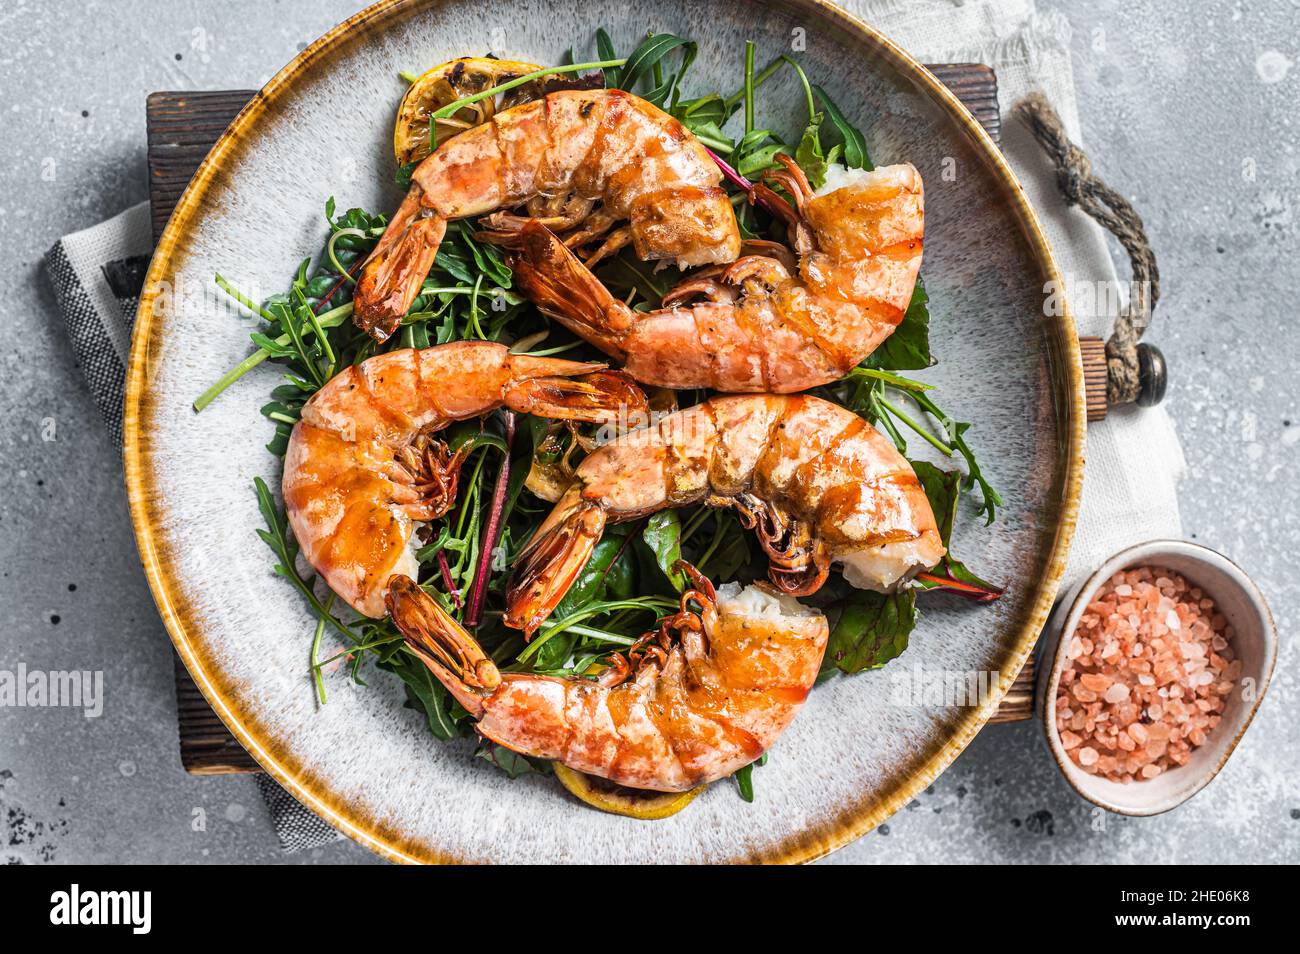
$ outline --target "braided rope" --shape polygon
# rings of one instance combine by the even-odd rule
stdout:
[[[1107,388],[1108,403],[1114,405],[1134,402],[1140,392],[1138,342],[1148,325],[1160,294],[1159,274],[1154,253],[1149,244],[1141,217],[1125,198],[1093,174],[1089,158],[1067,135],[1058,114],[1040,92],[1033,92],[1015,105],[1013,112],[1027,126],[1052,160],[1060,188],[1068,204],[1077,206],[1116,236],[1129,255],[1133,278],[1129,302],[1117,317],[1112,334],[1106,345],[1108,377]]]

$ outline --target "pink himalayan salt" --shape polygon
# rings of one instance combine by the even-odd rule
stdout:
[[[1068,757],[1087,772],[1124,782],[1148,780],[1187,762],[1193,750],[1203,745],[1221,720],[1225,704],[1242,672],[1231,646],[1233,631],[1210,598],[1168,569],[1141,567],[1118,572],[1097,591],[1070,637],[1055,704],[1057,729]]]

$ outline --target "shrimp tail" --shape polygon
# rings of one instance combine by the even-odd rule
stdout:
[[[553,611],[586,565],[602,535],[606,522],[606,512],[597,504],[582,499],[580,488],[575,485],[565,494],[518,559],[514,573],[508,584],[504,622],[509,627],[523,630],[528,639]]]
[[[538,221],[531,220],[519,231],[518,250],[510,256],[517,287],[544,313],[621,362],[626,356],[624,341],[632,326],[633,314],[627,305],[615,298],[571,250],[552,232]]]
[[[649,408],[646,396],[628,375],[621,371],[602,370],[579,377],[564,377],[553,375],[517,379],[508,385],[503,395],[504,404],[512,410],[541,417],[597,423],[648,419]],[[516,363],[524,356],[513,356]]]
[[[501,675],[495,664],[462,626],[408,576],[395,575],[390,579],[386,604],[395,624],[404,637],[407,646],[473,717],[479,718],[483,715],[486,696],[501,684]]]
[[[432,267],[447,227],[446,220],[422,208],[422,192],[417,185],[410,191],[365,263],[358,279],[354,299],[354,323],[379,341],[384,341],[396,331]]]

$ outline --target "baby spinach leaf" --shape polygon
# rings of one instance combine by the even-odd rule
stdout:
[[[681,522],[676,510],[663,510],[651,516],[641,534],[641,538],[653,554],[655,562],[664,575],[679,592],[685,588],[685,577],[680,572],[673,569],[674,563],[681,558],[680,538],[681,534]]]
[[[928,368],[933,362],[929,342],[929,328],[928,295],[919,276],[911,300],[903,318],[895,330],[876,351],[867,358],[865,363],[868,367],[889,370],[907,370]]]
[[[852,674],[880,667],[898,656],[907,648],[909,636],[917,621],[914,589],[907,589],[891,594],[885,594],[864,590],[856,590],[849,594],[830,633],[823,670],[833,666],[846,673]]]
[[[954,471],[946,471],[928,462],[919,460],[910,462],[925,493],[935,516],[942,541],[945,547],[949,546],[955,522],[961,479],[961,473]]]
[[[610,568],[623,549],[625,534],[618,527],[612,529],[597,542],[587,563],[551,615],[551,620],[562,620],[587,603],[604,599]]]
[[[624,600],[632,598],[636,591],[636,571],[635,562],[627,551],[631,547],[625,546],[622,555],[616,557],[606,573],[603,597],[613,600]]]
[[[570,629],[566,629],[554,634],[539,646],[534,658],[534,665],[538,670],[549,671],[559,669],[569,660],[579,639],[579,632]]]

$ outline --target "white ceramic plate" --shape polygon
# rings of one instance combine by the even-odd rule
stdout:
[[[922,597],[924,617],[904,657],[883,670],[821,685],[758,775],[753,805],[721,783],[670,820],[641,822],[588,810],[546,778],[512,780],[470,755],[470,746],[431,740],[417,712],[403,708],[399,681],[376,672],[368,689],[331,679],[329,705],[317,707],[305,670],[312,619],[294,591],[271,573],[271,556],[253,534],[261,523],[250,482],[259,474],[278,486],[280,462],[262,448],[269,434],[258,412],[277,371],[261,367],[197,416],[189,402],[249,351],[249,322],[231,316],[212,292],[215,271],[263,293],[281,288],[302,256],[320,248],[323,200],[332,193],[341,207],[394,208],[390,125],[404,85],[397,75],[479,50],[536,62],[556,62],[570,45],[584,50],[610,11],[577,1],[495,3],[489,18],[476,3],[392,0],[363,12],[313,44],[271,81],[218,143],[182,199],[155,256],[135,333],[126,417],[126,475],[141,555],[163,618],[195,680],[229,727],[267,770],[331,823],[380,852],[401,860],[649,862],[810,859],[868,831],[927,785],[973,737],[1023,664],[1052,602],[1070,537],[1082,468],[1083,404],[1077,345],[1069,318],[1043,316],[1043,283],[1057,278],[1046,244],[1010,172],[984,133],[936,80],[864,24],[817,0],[706,3],[668,0],[638,6],[635,20],[611,29],[619,48],[630,49],[648,27],[694,38],[701,44],[690,87],[730,90],[739,84],[742,41],[755,40],[761,61],[788,48],[795,29],[806,38],[803,66],[864,130],[877,162],[912,161],[925,177],[927,206],[926,279],[940,364],[925,374],[957,417],[977,422],[969,435],[1007,501],[991,531],[967,514],[957,533],[962,557],[1009,590],[998,603],[981,609],[935,593]],[[993,694],[978,706],[916,706],[891,703],[891,684],[913,670],[998,673]],[[763,123],[797,130],[804,103],[792,80],[784,76],[765,87]]]

